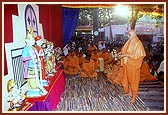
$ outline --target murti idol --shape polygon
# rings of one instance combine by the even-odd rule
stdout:
[[[46,61],[47,67],[47,71],[49,76],[54,76],[54,74],[56,71],[55,66],[56,68],[56,63],[54,53],[54,46],[52,42],[47,42],[47,50],[46,48],[47,52]]]
[[[26,96],[22,93],[20,87],[18,90],[16,82],[12,79],[10,79],[9,81],[8,79],[7,86],[8,95],[7,100],[10,104],[10,110],[17,110],[18,107],[21,106],[21,105],[24,101],[25,97]]]
[[[39,63],[39,66],[40,70],[39,70],[43,80],[47,78],[46,73],[46,68],[45,70],[46,65],[45,60],[44,54],[45,55],[43,47],[42,49],[43,40],[41,36],[36,36],[35,39],[35,43],[36,43],[35,47],[36,49],[41,63]]]
[[[34,46],[35,44],[35,42],[32,28],[31,27],[30,25],[30,29],[25,39],[26,44],[24,48],[23,47],[22,55],[22,59],[24,63],[24,78],[27,79],[29,87],[31,91],[38,91],[37,89],[41,90],[40,91],[40,95],[46,95],[47,93],[48,92],[44,89],[41,79],[39,79],[40,77],[38,70],[38,63],[40,63],[40,58],[39,60],[38,54]]]

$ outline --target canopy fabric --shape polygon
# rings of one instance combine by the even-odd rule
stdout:
[[[62,7],[73,8],[113,8],[120,4],[121,5],[132,7],[135,9],[137,9],[140,11],[138,12],[142,14],[145,13],[152,13],[154,15],[160,16],[164,16],[164,4],[160,3],[160,4],[153,3],[149,4],[141,4],[143,3],[139,4],[122,4],[118,3],[112,4],[97,4],[93,3],[95,4],[63,4]],[[158,5],[160,6],[158,9]]]
[[[117,5],[115,4],[63,4],[62,7],[75,8],[101,8],[99,7],[104,8],[111,8]]]

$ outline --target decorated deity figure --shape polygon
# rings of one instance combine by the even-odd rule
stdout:
[[[38,85],[36,81],[37,64],[38,63],[37,58],[37,54],[36,56],[35,51],[33,46],[35,43],[35,41],[32,34],[28,33],[25,39],[26,44],[22,52],[22,59],[24,63],[24,78],[27,79],[29,86],[32,89],[37,89],[38,87]]]
[[[44,49],[42,47],[43,41],[41,36],[36,36],[35,39],[36,44],[35,47],[37,51],[39,59],[40,59],[39,66],[38,64],[39,70],[40,75],[44,81],[45,78],[46,80],[46,71],[45,67],[46,65],[44,57],[45,53],[44,55]]]
[[[25,98],[25,96],[21,91],[21,90],[17,88],[16,82],[12,79],[10,79],[9,81],[8,79],[7,86],[8,96],[7,101],[10,102],[10,109],[14,109],[13,110],[20,106],[23,102]]]
[[[32,90],[39,89],[41,90],[41,94],[43,95],[47,94],[47,91],[43,88],[42,81],[39,79],[38,64],[40,61],[40,59],[39,59],[37,51],[34,46],[35,44],[35,42],[33,32],[31,28],[30,29],[25,39],[26,44],[24,48],[23,47],[22,55],[22,59],[24,63],[24,78],[27,79],[29,87]]]
[[[51,55],[50,44],[47,40],[46,45],[47,43],[46,54],[47,52],[46,57],[46,61],[47,67],[46,65],[47,69],[47,72],[49,76],[54,76],[51,74],[52,66],[52,62],[51,58],[52,60]]]
[[[54,52],[54,48],[53,50],[54,47],[52,42],[47,42],[47,47],[46,51],[47,49],[47,54],[46,61],[48,74],[49,76],[53,76],[53,73],[56,72],[55,67],[56,66]]]
[[[60,60],[61,59],[62,51],[60,47],[56,47],[54,50],[54,52],[56,60]]]
[[[48,49],[47,46],[47,40],[45,39],[43,39],[43,45],[42,43],[41,47],[44,51],[44,58],[46,64],[47,58]],[[46,66],[46,68],[47,68],[47,67]],[[46,69],[46,71],[47,71],[47,70]]]
[[[52,67],[52,73],[55,73],[56,71],[56,62],[55,55],[54,46],[53,42],[50,42],[51,45],[50,46],[51,53]]]

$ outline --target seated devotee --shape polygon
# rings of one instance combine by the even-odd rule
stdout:
[[[100,56],[98,52],[99,51],[95,49],[94,51],[93,49],[93,53],[91,55],[90,59],[94,60],[96,64],[96,69],[98,66],[97,62],[98,60],[98,59]]]
[[[86,57],[83,52],[84,51],[80,51],[79,55],[78,56],[79,62],[79,66],[82,67],[82,64],[86,62],[87,61],[85,57]]]
[[[71,56],[67,55],[66,56],[64,59],[64,73],[68,75],[69,73],[69,69],[70,57]]]
[[[118,61],[118,62],[113,65],[114,66],[109,66],[109,68],[107,68],[104,72],[109,81],[113,84],[123,85],[122,84],[122,79],[123,73],[123,69],[120,65],[120,61]]]
[[[106,42],[104,40],[102,47],[102,48],[106,48]]]
[[[95,63],[91,58],[90,61],[82,64],[82,66],[80,76],[83,77],[97,77],[98,75],[95,68]]]
[[[92,43],[91,43],[88,49],[88,52],[89,50],[92,54],[92,51],[97,50],[97,47]]]
[[[80,42],[80,46],[81,46],[84,53],[87,53],[88,46],[87,39],[84,37],[83,37]]]
[[[91,55],[91,53],[88,49],[86,53],[85,52],[86,56],[86,59],[90,59]]]
[[[105,42],[101,41],[99,41],[98,44],[98,48],[100,51],[104,49],[105,48],[106,48]]]
[[[99,41],[98,44],[98,49],[101,51],[103,48],[103,41]]]
[[[158,79],[150,73],[150,69],[148,63],[144,60],[143,60],[140,70],[140,82],[149,81],[154,81]]]
[[[68,53],[69,48],[67,47],[69,47],[68,44],[63,48],[63,53],[65,57],[66,55],[67,57]]]
[[[111,63],[113,59],[111,55],[106,49],[107,48],[103,48],[102,52],[99,53],[101,54],[99,54],[101,58],[103,58],[105,66]]]
[[[79,62],[78,58],[73,50],[72,49],[66,58],[65,57],[64,64],[64,73],[70,75],[70,76],[77,75],[80,69]]]
[[[157,72],[157,78],[163,82],[164,82],[164,59],[160,64],[158,69]]]
[[[81,52],[82,51],[82,47],[80,45],[78,48],[78,52]]]

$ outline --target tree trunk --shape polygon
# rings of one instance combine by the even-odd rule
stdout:
[[[109,41],[110,40],[114,41],[113,40],[112,31],[112,26],[111,28],[112,25],[113,24],[109,23],[110,31]],[[108,10],[108,14],[109,20],[110,23],[111,22],[112,17],[111,19],[110,17],[109,8]]]
[[[111,24],[109,25],[110,29],[110,36],[109,40],[112,40],[113,42],[112,30],[112,26],[111,28],[112,25]]]
[[[96,31],[98,31],[98,21],[99,23],[98,19],[99,21],[98,12],[98,8],[94,8],[96,9],[93,9],[93,33]],[[96,37],[94,34],[94,43],[97,43],[99,40],[98,34]]]
[[[131,27],[129,28],[134,29],[135,29],[137,18],[138,20],[138,12],[140,11],[136,10],[134,11],[136,12],[132,13],[132,18]]]

